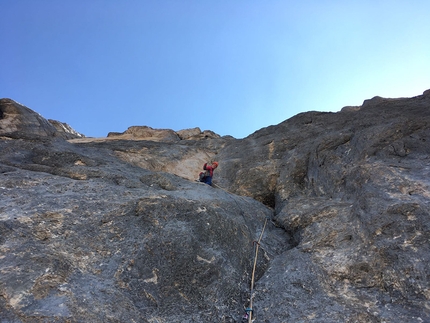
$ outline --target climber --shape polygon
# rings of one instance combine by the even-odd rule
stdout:
[[[205,172],[201,172],[199,176],[199,181],[207,184],[212,186],[212,182],[213,172],[218,166],[218,162],[212,162],[211,165],[208,165],[208,163],[205,163],[203,167],[203,170],[205,170]]]

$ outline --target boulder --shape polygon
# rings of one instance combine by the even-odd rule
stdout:
[[[196,127],[191,129],[187,129],[181,130],[176,132],[179,137],[181,140],[185,140],[198,136],[202,135],[200,134],[202,133],[200,128]]]
[[[193,140],[212,139],[217,139],[221,137],[213,131],[207,130],[201,131],[200,128],[196,127],[196,128],[181,130],[177,132],[176,132],[180,139],[183,140]]]

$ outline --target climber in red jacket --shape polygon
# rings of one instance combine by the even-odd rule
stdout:
[[[218,166],[218,162],[212,162],[211,166],[206,163],[204,164],[203,169],[205,172],[200,173],[199,178],[200,181],[212,186],[212,182],[213,172]]]

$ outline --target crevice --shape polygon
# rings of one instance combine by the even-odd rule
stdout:
[[[272,216],[271,223],[277,227],[283,230],[287,236],[287,239],[285,248],[283,251],[294,249],[296,247],[301,243],[302,237],[303,228],[299,226],[290,226],[284,221],[280,215],[280,210],[277,211],[277,204],[283,204],[278,201],[274,206],[274,210]]]
[[[292,249],[296,247],[301,243],[302,235],[302,230],[301,228],[293,229],[284,228],[284,229],[289,237],[288,244],[289,244],[289,248],[286,250],[288,250]]]
[[[260,202],[272,209],[275,209],[276,205],[276,196],[274,192],[269,192],[269,194],[262,196]]]

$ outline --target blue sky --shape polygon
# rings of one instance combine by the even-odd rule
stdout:
[[[68,123],[76,130],[90,137],[104,137],[110,131],[122,132],[131,126],[140,125],[177,130],[196,127],[212,130],[219,134],[242,138],[261,128],[279,123],[301,112],[310,111],[338,111],[345,106],[362,104],[363,100],[378,96],[395,98],[415,96],[430,88],[430,0],[383,1],[275,0],[122,0],[0,0],[1,15],[0,24],[0,97],[13,99],[40,113],[43,117]]]

